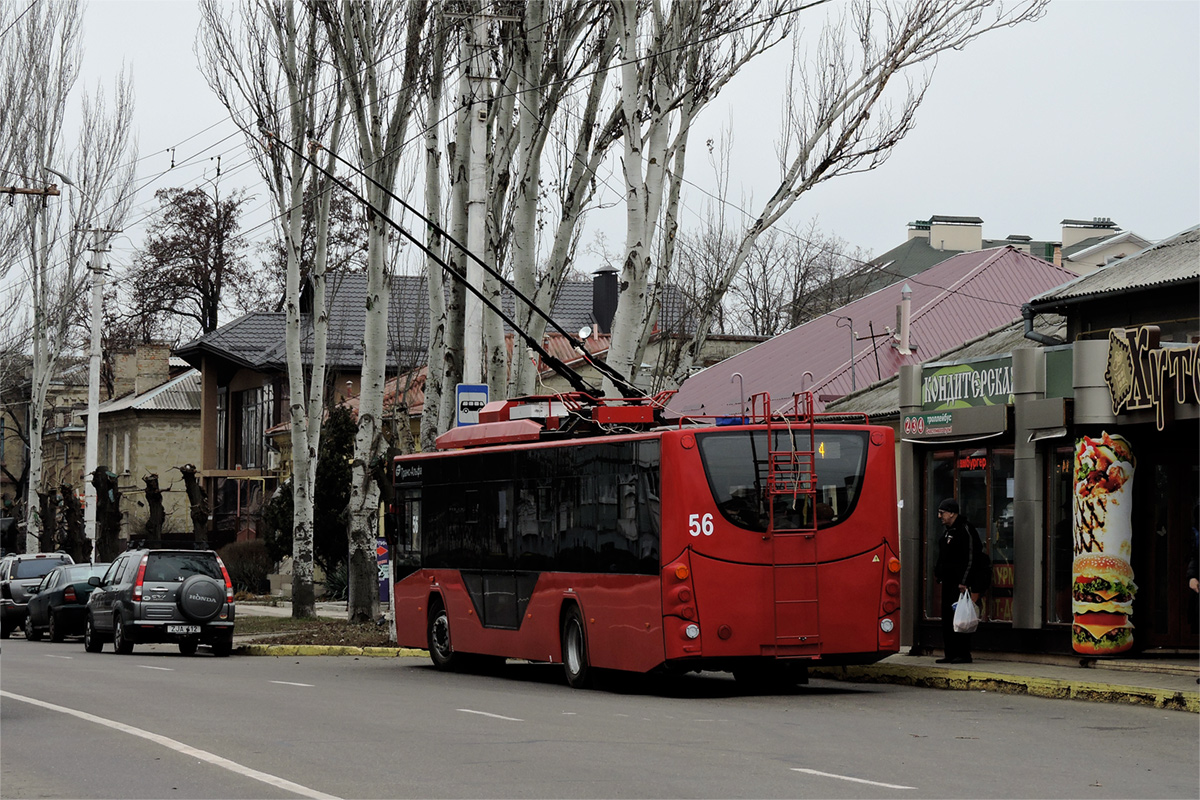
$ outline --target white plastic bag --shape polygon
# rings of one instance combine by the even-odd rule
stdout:
[[[978,612],[969,592],[965,589],[961,594],[956,605],[953,623],[954,631],[958,633],[972,633],[977,629],[979,622]]]

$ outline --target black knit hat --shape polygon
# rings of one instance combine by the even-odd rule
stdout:
[[[947,511],[955,514],[959,514],[959,503],[953,498],[946,498],[941,501],[938,507],[938,511]]]

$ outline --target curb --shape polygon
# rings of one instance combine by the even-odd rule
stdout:
[[[919,667],[877,666],[822,667],[809,668],[810,675],[852,682],[869,683],[885,683],[943,689],[989,691],[1011,694],[1025,694],[1044,698],[1069,699],[1152,706],[1156,708],[1200,713],[1200,692],[1172,691],[1090,682],[1016,676],[1009,674],[972,670],[939,669],[935,670]]]
[[[277,645],[247,644],[235,648],[234,653],[239,655],[288,657],[293,656],[354,656],[377,657],[424,657],[428,655],[427,651],[409,648],[338,646],[306,645]]]

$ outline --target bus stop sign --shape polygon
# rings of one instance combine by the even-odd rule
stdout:
[[[461,426],[479,424],[479,413],[487,403],[489,398],[487,384],[456,384],[456,425]]]

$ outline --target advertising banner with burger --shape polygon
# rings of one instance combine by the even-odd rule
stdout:
[[[1099,438],[1084,437],[1077,440],[1074,452],[1072,603],[1073,620],[1072,639],[1074,652],[1091,655],[1111,655],[1128,651],[1133,645],[1132,603],[1136,590],[1133,571],[1130,565],[1132,536],[1132,492],[1136,460],[1129,442],[1121,436],[1103,432]]]

